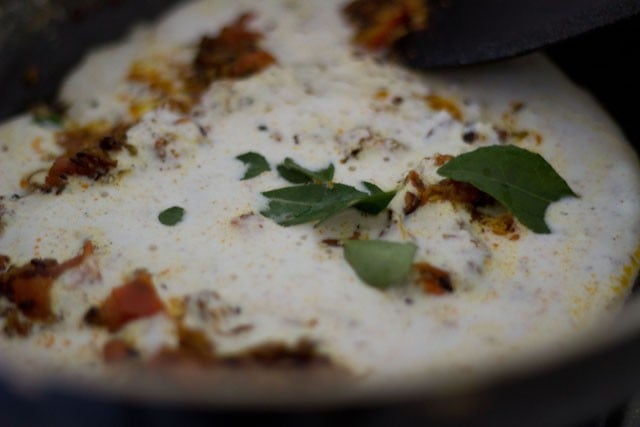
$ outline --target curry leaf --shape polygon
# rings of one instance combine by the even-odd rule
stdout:
[[[362,182],[363,186],[370,192],[369,196],[363,199],[354,205],[355,208],[364,213],[376,215],[383,211],[389,204],[397,192],[394,190],[386,192],[374,184],[367,182]]]
[[[265,157],[258,153],[252,152],[247,152],[236,157],[236,159],[244,163],[247,167],[245,174],[241,180],[245,180],[253,178],[259,175],[264,172],[271,170],[270,166]]]
[[[320,222],[345,210],[352,207],[369,214],[377,214],[385,209],[396,192],[376,192],[376,194],[369,194],[358,190],[351,186],[337,183],[330,186],[319,184],[310,184],[280,188],[262,193],[269,200],[268,209],[261,211],[261,214],[276,221],[279,225],[288,226],[311,222]]]
[[[182,221],[185,211],[182,207],[176,206],[167,209],[163,211],[158,215],[158,219],[161,224],[168,226],[174,226],[178,223]]]
[[[290,158],[286,158],[283,163],[279,164],[277,167],[278,172],[282,178],[292,183],[298,184],[313,183],[319,184],[320,183],[329,183],[333,178],[335,169],[332,163],[327,168],[315,171],[310,170],[303,167]]]
[[[33,117],[33,121],[40,126],[44,126],[61,127],[63,123],[63,117],[59,114],[51,111],[47,111],[42,113],[34,113]]]
[[[369,182],[363,181],[362,184],[372,196],[380,193],[384,193],[384,192],[381,188],[374,184]]]
[[[361,280],[374,287],[384,289],[403,282],[410,272],[417,248],[414,243],[402,243],[379,240],[349,240],[344,243],[344,254],[345,258]]]
[[[330,187],[320,184],[308,184],[297,186],[287,187],[262,193],[266,198],[270,199],[268,209],[261,212],[261,214],[272,219],[281,225],[288,226],[311,222],[322,221],[334,215],[343,211],[369,196],[367,193],[361,192],[350,186],[339,184],[335,184]]]
[[[544,219],[547,208],[550,204],[566,196],[576,196],[563,178],[559,176],[549,163],[540,155],[512,145],[485,147],[457,156],[438,169],[439,174],[454,180],[468,183],[492,196],[512,212],[521,223],[536,233],[551,233]]]

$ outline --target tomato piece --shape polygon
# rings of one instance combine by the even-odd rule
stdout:
[[[165,305],[158,295],[153,284],[150,274],[144,270],[138,270],[130,281],[114,289],[106,300],[97,308],[90,309],[84,319],[89,323],[105,327],[111,332],[117,331],[130,322],[137,319],[152,316],[166,310]]]
[[[60,264],[55,259],[34,259],[20,267],[11,267],[4,273],[0,275],[0,296],[6,296],[26,316],[32,319],[44,321],[50,321],[54,318],[51,306],[51,289],[55,280],[65,272],[82,264],[88,256],[93,255],[93,246],[91,242],[86,241],[81,254]]]

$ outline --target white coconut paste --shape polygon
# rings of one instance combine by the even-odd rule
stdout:
[[[214,82],[191,113],[183,115],[161,108],[147,113],[128,133],[128,142],[138,148],[138,156],[118,153],[117,179],[92,182],[75,176],[61,195],[38,193],[25,195],[19,180],[41,168],[47,169],[58,150],[52,137],[56,129],[36,125],[25,115],[0,126],[0,192],[4,209],[0,251],[19,265],[37,256],[65,260],[78,254],[85,239],[97,247],[91,268],[85,266],[68,272],[54,284],[54,310],[63,320],[39,329],[27,338],[0,338],[0,361],[98,376],[105,369],[100,352],[110,333],[84,325],[82,318],[88,307],[99,303],[138,268],[148,269],[163,300],[187,297],[185,323],[206,333],[223,355],[271,340],[290,342],[306,337],[318,343],[318,350],[362,378],[375,380],[448,371],[466,374],[540,349],[561,347],[613,312],[624,300],[635,270],[640,232],[640,169],[636,155],[601,109],[540,56],[457,72],[422,74],[360,54],[350,43],[351,30],[340,14],[341,1],[208,1],[184,4],[153,27],[138,29],[126,42],[96,50],[71,74],[62,90],[71,121],[87,123],[98,118],[113,122],[129,119],[130,101],[148,96],[148,89],[125,78],[132,62],[155,56],[158,69],[171,61],[189,63],[199,36],[215,33],[245,10],[257,15],[251,26],[265,35],[262,45],[277,58],[277,64],[246,79]],[[494,127],[531,131],[513,143],[543,155],[579,196],[552,203],[546,219],[553,233],[539,236],[518,224],[517,241],[482,230],[466,212],[445,202],[426,205],[407,218],[402,215],[402,188],[390,206],[397,221],[385,232],[384,239],[413,242],[418,246],[417,259],[450,271],[456,291],[444,296],[429,295],[410,283],[382,292],[363,283],[345,261],[342,249],[323,245],[324,238],[348,238],[357,228],[364,237],[376,238],[387,225],[387,216],[365,217],[352,210],[315,227],[311,224],[283,227],[257,213],[267,205],[260,192],[289,185],[273,170],[250,180],[241,180],[245,168],[235,157],[250,150],[263,154],[273,166],[290,157],[310,169],[336,166],[335,181],[359,187],[366,180],[388,190],[400,186],[409,170],[416,170],[427,184],[440,180],[433,159],[439,154],[455,155],[500,142]],[[144,357],[165,346],[176,346],[176,327],[162,315],[133,322],[117,334],[134,343]],[[431,109],[424,97],[435,93],[457,102],[464,119],[458,122],[448,112]],[[185,208],[184,220],[173,228],[161,224],[157,217],[162,210],[175,205]],[[161,160],[153,146],[160,136],[171,141],[168,155]],[[226,307],[240,309],[214,322],[208,313]],[[471,145],[463,141],[462,133],[473,128],[481,137]],[[521,110],[502,117],[514,101],[524,103]],[[225,333],[240,325],[252,325],[246,332],[236,335]],[[360,154],[341,163],[360,144]]]

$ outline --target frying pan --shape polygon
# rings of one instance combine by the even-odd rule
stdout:
[[[279,389],[262,396],[258,394],[245,403],[222,399],[217,403],[172,390],[144,395],[119,391],[94,390],[82,384],[53,382],[36,391],[17,389],[5,371],[0,378],[0,425],[105,425],[143,423],[162,425],[184,424],[205,425],[246,422],[274,425],[307,426],[329,424],[346,425],[531,426],[577,425],[619,407],[640,388],[640,303],[634,295],[610,331],[603,331],[568,353],[550,357],[535,365],[510,369],[488,381],[464,387],[420,388],[381,391],[375,395],[349,396],[335,383],[317,383],[310,377],[304,389],[318,388],[312,399],[297,399],[294,392]],[[122,37],[134,23],[151,19],[178,1],[174,0],[50,0],[0,0],[0,119],[11,116],[40,101],[53,101],[60,80],[90,47]],[[640,122],[637,118],[640,87],[636,79],[640,71],[635,61],[640,40],[640,19],[634,18],[615,27],[601,30],[549,50],[548,54],[572,79],[592,92],[619,123],[636,148],[640,149]]]

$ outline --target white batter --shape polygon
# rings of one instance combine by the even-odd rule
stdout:
[[[126,80],[132,62],[154,57],[154,66],[170,74],[170,63],[189,63],[199,36],[213,34],[246,10],[256,13],[251,27],[265,35],[262,46],[277,58],[277,64],[247,79],[214,82],[190,114],[151,108],[128,133],[128,142],[138,148],[137,157],[121,151],[113,178],[96,182],[74,176],[62,194],[25,193],[19,181],[34,171],[48,167],[59,150],[52,139],[56,129],[37,125],[24,115],[0,126],[0,195],[4,195],[0,251],[19,265],[39,256],[63,261],[78,254],[85,239],[94,242],[96,253],[88,264],[65,273],[54,285],[54,311],[64,320],[36,329],[28,338],[0,338],[0,362],[100,376],[106,369],[100,351],[111,333],[85,325],[82,318],[90,305],[97,305],[138,268],[148,269],[163,300],[186,298],[185,324],[204,331],[222,355],[272,340],[292,342],[305,337],[318,343],[318,350],[366,381],[447,372],[466,374],[542,349],[561,347],[614,312],[624,299],[637,269],[640,234],[640,169],[636,154],[593,100],[573,86],[541,56],[462,71],[424,75],[356,53],[350,42],[351,30],[340,14],[340,1],[207,1],[187,3],[151,28],[138,29],[126,42],[96,51],[68,78],[61,96],[70,106],[68,122],[83,124],[99,119],[113,123],[133,119],[131,104],[154,98],[146,86]],[[386,225],[386,214],[366,218],[353,210],[315,227],[308,224],[284,228],[258,213],[267,203],[259,193],[288,185],[274,170],[243,182],[244,166],[234,157],[249,151],[261,152],[274,167],[288,156],[312,170],[335,165],[335,181],[359,187],[361,181],[371,181],[387,191],[398,186],[410,170],[416,170],[427,184],[440,180],[433,160],[437,154],[455,155],[501,141],[494,127],[530,133],[509,141],[542,155],[580,196],[551,204],[546,219],[553,233],[542,236],[517,225],[517,241],[482,230],[467,213],[446,202],[426,205],[404,219],[402,189],[390,206],[400,224],[391,226],[384,239],[414,242],[418,247],[416,262],[428,262],[450,272],[457,291],[445,296],[429,295],[410,283],[384,292],[365,285],[344,260],[342,249],[323,245],[322,239],[350,237],[357,227],[364,237],[375,238]],[[130,323],[116,335],[136,345],[144,359],[164,347],[177,346],[175,326],[164,314]],[[436,94],[453,101],[462,112],[462,121],[430,107],[425,97]],[[157,215],[174,204],[185,208],[184,220],[173,228],[160,224]],[[210,310],[240,306],[241,311],[214,323],[198,306],[198,299]],[[170,138],[172,151],[162,160],[153,147],[158,137]],[[471,129],[482,137],[472,144],[465,143],[461,135]],[[253,326],[241,335],[224,333],[239,325]],[[358,156],[340,163],[359,143],[364,145]],[[518,112],[511,111],[513,102],[524,103]]]

